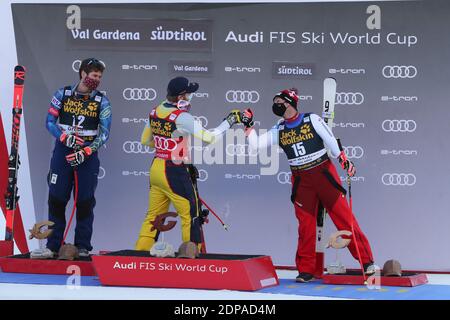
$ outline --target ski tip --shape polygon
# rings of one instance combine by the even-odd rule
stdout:
[[[15,72],[25,72],[26,70],[26,68],[24,66],[20,65],[16,65],[14,69]]]
[[[336,79],[332,77],[328,77],[324,79],[324,82],[336,82]]]
[[[24,66],[20,65],[16,65],[14,69],[14,84],[17,85],[24,85],[25,75],[26,70]]]

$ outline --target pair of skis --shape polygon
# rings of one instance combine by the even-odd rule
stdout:
[[[25,68],[19,64],[14,70],[14,97],[12,113],[13,112],[12,130],[10,151],[8,161],[8,172],[7,187],[5,195],[6,211],[6,222],[5,241],[12,241],[14,237],[14,228],[15,214],[19,198],[17,185],[18,169],[20,164],[19,153],[18,155],[19,146],[20,128],[22,113],[22,105],[25,76]]]

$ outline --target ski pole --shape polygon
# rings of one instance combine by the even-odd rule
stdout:
[[[358,242],[357,242],[354,230],[354,219],[355,221],[352,205],[351,183],[351,178],[347,171],[347,182],[349,197],[349,205],[351,213],[351,218],[350,216],[351,222],[351,229],[353,241],[355,245],[357,253],[358,258],[360,265],[362,273],[364,284],[368,283],[367,282],[363,264],[359,249]],[[343,147],[340,140],[341,139],[337,139],[338,144],[339,148],[343,153],[344,151]]]
[[[347,181],[349,196],[349,204],[352,216],[351,217],[351,229],[353,240],[354,241],[358,257],[358,258],[362,272],[364,283],[365,284],[367,284],[367,282],[363,264],[362,261],[361,255],[359,249],[358,243],[356,240],[356,238],[354,230],[354,216],[352,207],[352,203],[351,184],[351,179],[350,175],[347,175]]]
[[[210,212],[215,216],[222,225],[225,230],[228,231],[228,227],[223,221],[214,211],[214,210],[210,209],[212,208],[208,206],[203,199],[199,197],[199,199],[203,205],[205,205]]]
[[[64,245],[68,232],[70,229],[71,224],[76,210],[78,194],[78,182],[77,167],[76,165],[73,169],[74,179],[74,200],[73,207],[69,221],[65,231],[64,234],[61,244],[61,246]],[[75,136],[78,137],[78,133],[77,129],[78,127],[76,124],[75,129]],[[79,149],[76,145],[73,151],[77,151]]]

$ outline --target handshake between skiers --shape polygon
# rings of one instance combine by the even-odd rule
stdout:
[[[238,118],[237,123],[239,122],[243,124],[245,128],[246,135],[248,136],[252,130],[254,125],[254,113],[249,107],[241,112],[238,110],[232,110],[228,117],[234,115]],[[349,177],[353,177],[356,173],[356,169],[352,161],[349,160],[347,156],[340,143],[340,139],[336,139],[336,143],[337,142],[341,151],[338,157],[338,160],[343,170],[345,170]]]

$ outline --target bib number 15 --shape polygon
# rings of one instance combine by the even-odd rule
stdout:
[[[292,146],[293,149],[296,157],[302,156],[306,154],[306,150],[304,146],[303,147],[303,142],[300,142],[293,145]]]

